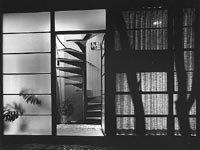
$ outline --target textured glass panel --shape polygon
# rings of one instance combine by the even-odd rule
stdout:
[[[167,91],[167,73],[163,72],[153,72],[149,73],[141,73],[141,78],[140,76],[141,82],[141,87],[142,91]]]
[[[50,64],[51,59],[50,54],[22,54],[18,55],[4,55],[3,58],[3,73],[49,73],[51,72],[51,68]]]
[[[131,96],[129,95],[117,95],[115,99],[116,99],[116,114],[118,114],[129,115],[134,114],[134,107]]]
[[[135,47],[130,47],[133,48],[136,50],[163,50],[167,49],[167,29],[149,29],[147,30],[136,30],[135,33],[134,39],[130,36],[129,35],[130,40],[128,41],[134,41],[135,43]],[[134,45],[131,42],[129,43],[132,45]]]
[[[50,116],[20,116],[20,117],[15,120],[16,121],[10,122],[4,122],[4,135],[51,135],[52,131],[52,117]]]
[[[196,118],[192,117],[189,118],[190,126],[190,127],[192,131],[191,135],[194,136],[196,136]],[[178,119],[176,116],[175,121],[175,134],[176,136],[180,136],[181,134],[180,133],[180,129],[178,121]]]
[[[3,33],[18,32],[35,32],[46,31],[50,31],[50,13],[48,12],[40,12],[38,13],[12,13],[4,14],[3,17]]]
[[[183,25],[186,26],[192,26],[195,18],[195,9],[193,8],[186,8],[188,9],[183,9]]]
[[[24,115],[41,114],[51,114],[51,95],[35,95],[40,103],[41,104],[31,104],[30,102],[28,103],[21,97],[23,96],[15,95],[4,95],[3,98],[4,99],[3,101],[4,107],[10,107],[15,109],[20,108],[22,108],[19,110],[22,110],[23,114]]]
[[[168,113],[168,96],[165,94],[142,94],[142,99],[144,110],[145,115],[167,115]],[[116,114],[123,115],[133,115],[134,113],[134,106],[131,95],[117,95],[116,98]],[[137,107],[136,105],[135,107]]]
[[[166,135],[167,133],[167,118],[165,117],[151,117],[147,118],[147,117],[145,118],[146,124],[147,135]]]
[[[8,93],[15,94],[19,94],[20,91],[24,89],[26,89],[28,94],[40,93],[42,94],[51,93],[51,75],[3,75],[3,93],[6,94],[10,94]]]
[[[183,28],[183,35],[184,39],[183,43],[184,45],[183,46],[185,49],[194,48],[194,37],[193,28],[191,27],[187,27]]]
[[[36,34],[4,34],[3,37],[3,53],[16,53],[33,52],[50,52],[50,34],[48,33],[38,33]]]
[[[105,21],[105,17],[106,15],[105,10],[83,10],[81,11],[60,11],[55,13],[55,30],[58,31],[62,31],[62,30],[66,31],[77,30],[99,30],[107,28],[104,26],[106,25]]]
[[[153,72],[149,73],[150,72],[146,73],[137,73],[138,82],[139,81],[141,81],[141,90],[144,91],[167,91],[167,73],[163,72]],[[116,90],[119,91],[127,91],[125,92],[129,91],[129,88],[126,73],[117,73],[116,76]]]
[[[136,31],[129,30],[128,29],[127,34],[129,41],[129,45],[131,49],[136,50],[165,50],[168,48],[167,41],[167,29],[149,29],[145,30],[134,30]],[[118,51],[122,50],[122,47],[119,33],[116,31],[115,30],[114,37],[114,47],[116,51]]]
[[[187,89],[185,90],[190,91],[191,91],[192,85],[193,72],[187,72]],[[178,91],[178,85],[177,74],[175,71],[174,76],[174,87],[175,91]]]
[[[135,130],[134,132],[135,126],[135,118],[133,117],[118,117],[116,118],[116,122],[117,128],[116,126],[117,130],[117,134],[120,135],[127,135],[131,134],[129,135],[135,134]]]
[[[185,67],[186,71],[193,71],[194,69],[194,52],[192,51],[185,51],[184,54]]]
[[[132,11],[124,11],[123,14],[124,21],[126,25],[128,40],[129,38],[129,45],[131,49],[136,50],[163,50],[167,49],[168,43],[167,45],[168,40],[167,29],[167,10],[161,10],[155,9],[157,10],[150,9],[152,10]],[[114,49],[118,51],[119,50],[123,50],[120,40],[120,36],[118,31],[115,31],[114,36],[114,42],[115,46]]]
[[[128,87],[127,77],[126,73],[117,73],[116,76],[116,91],[121,91],[125,92],[129,91],[129,85]]]
[[[145,115],[167,115],[168,113],[168,95],[166,94],[142,94],[143,105],[144,107]]]
[[[174,102],[173,107],[174,111],[173,109],[174,115],[176,115],[176,102],[178,98],[178,94],[174,94],[173,96]],[[189,115],[196,115],[196,101],[195,101],[190,110]],[[189,99],[190,95],[191,94],[187,94],[187,98]]]
[[[167,10],[164,10],[153,9],[149,10],[133,11],[124,11],[123,13],[123,17],[125,21],[127,29],[142,28],[162,28],[167,27]]]

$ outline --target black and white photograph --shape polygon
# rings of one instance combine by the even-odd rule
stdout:
[[[73,1],[65,0],[0,0],[0,7],[0,97],[0,150],[149,150],[200,150],[200,0],[98,0]]]

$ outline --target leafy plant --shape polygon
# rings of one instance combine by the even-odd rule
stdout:
[[[3,118],[5,121],[9,121],[11,122],[17,119],[19,116],[20,115],[24,113],[24,110],[20,104],[13,103],[13,105],[7,104],[3,109]],[[19,96],[22,96],[23,100],[24,100],[28,103],[34,104],[41,105],[41,101],[38,97],[38,96],[34,94],[29,94],[33,92],[32,91],[31,89],[23,89],[19,92]]]
[[[9,121],[11,122],[18,118],[19,116],[20,115],[24,113],[24,110],[20,104],[14,103],[12,104],[14,105],[7,104],[6,107],[3,108],[3,118],[5,121]]]
[[[73,114],[74,108],[72,103],[66,100],[64,101],[63,101],[58,109],[58,111],[60,114],[61,115],[71,116]]]
[[[28,103],[41,105],[41,100],[39,100],[37,95],[33,94],[30,95],[29,93],[32,91],[29,89],[22,89],[19,94],[19,96],[22,96],[24,100]]]

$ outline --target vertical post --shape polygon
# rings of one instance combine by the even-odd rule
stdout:
[[[200,47],[200,38],[199,40],[200,36],[200,30],[199,32],[200,26],[199,28],[200,22],[200,9],[199,11],[200,7],[199,5],[200,3],[198,2],[196,3],[195,16],[195,24],[194,28],[195,38],[194,37],[195,43],[195,58],[194,62],[195,66],[195,71],[196,69],[197,73],[194,73],[198,76],[197,79],[197,87],[194,87],[198,89],[196,91],[195,89],[196,97],[196,134],[199,138],[200,136],[200,95],[198,91],[200,86],[200,80],[199,76],[200,72],[200,67],[199,67],[200,63],[200,59],[199,61],[200,55],[200,51],[199,53]],[[196,68],[197,66],[198,68]]]
[[[55,12],[52,10],[51,9],[50,15],[50,19],[51,35],[51,86],[52,102],[52,136],[56,136],[57,131],[56,120],[56,111],[57,113],[56,108],[56,63],[54,62],[56,62],[55,58],[56,60],[55,51],[56,46],[55,43],[56,42],[55,35]]]
[[[2,76],[3,70],[3,57],[2,55],[3,51],[3,47],[2,43],[4,42],[2,42],[3,36],[3,24],[2,26],[3,22],[2,7],[2,1],[0,1],[0,7],[1,5],[0,10],[0,35],[1,33],[0,42],[0,75],[1,73],[0,78],[0,98],[1,96],[0,101],[0,119],[1,117],[0,122],[0,145],[2,144],[3,136],[3,74]]]
[[[112,25],[112,19],[113,17],[110,10],[107,9],[106,14],[106,36],[105,40],[106,46],[105,44],[106,49],[105,54],[105,75],[106,73],[105,80],[105,131],[107,136],[112,136],[116,135],[116,126],[115,107],[115,72],[114,74],[112,63],[113,59],[113,55],[114,49],[113,51],[114,39]]]
[[[86,116],[88,104],[87,106],[88,102],[87,104],[87,72],[86,57],[86,50],[85,52],[84,60],[83,75],[83,82],[82,80],[83,86],[83,105],[84,103],[83,112],[84,112],[83,115],[85,116],[83,116],[85,124],[86,122]]]
[[[169,2],[168,9],[168,52],[170,56],[169,59],[170,57],[169,64],[170,62],[169,67],[167,73],[167,82],[168,100],[168,109],[167,126],[167,135],[170,136],[174,136],[174,124],[173,107],[173,102],[174,84],[174,58],[173,41],[173,10],[172,6],[173,7],[172,3]]]

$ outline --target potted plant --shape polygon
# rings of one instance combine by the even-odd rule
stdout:
[[[67,124],[71,122],[71,117],[73,113],[74,109],[73,105],[70,101],[66,100],[64,101],[63,101],[59,107],[59,109],[58,109],[61,119],[61,123],[63,124]]]

